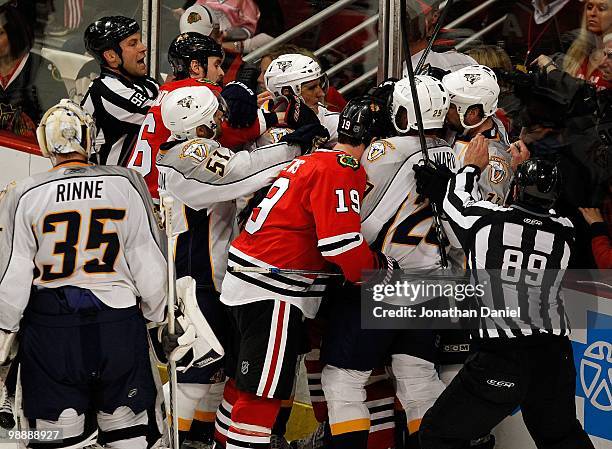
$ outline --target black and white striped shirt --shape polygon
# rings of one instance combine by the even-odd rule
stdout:
[[[565,311],[561,282],[569,260],[574,238],[574,230],[570,219],[555,215],[553,211],[535,210],[516,205],[509,207],[499,207],[487,201],[476,201],[480,171],[475,166],[465,166],[451,181],[443,204],[443,208],[466,254],[473,281],[484,287],[485,294],[477,300],[479,305],[496,310],[520,310],[520,317],[480,317],[479,329],[481,337],[513,337],[547,333],[557,335],[569,335],[570,328]]]
[[[146,114],[158,95],[159,85],[155,80],[149,77],[144,77],[134,81],[106,68],[102,68],[100,76],[92,82],[82,102],[82,107],[92,115],[96,123],[97,130],[96,141],[101,164],[108,165],[125,165]]]

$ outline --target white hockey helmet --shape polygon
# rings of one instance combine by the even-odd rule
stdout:
[[[325,77],[320,66],[315,60],[308,56],[300,54],[286,54],[280,56],[273,60],[264,73],[264,79],[266,90],[270,91],[276,98],[283,95],[282,90],[286,87],[291,88],[294,94],[300,96],[302,84],[311,81]],[[326,77],[324,82],[327,83]]]
[[[203,35],[210,36],[216,30],[218,31],[220,27],[219,23],[216,17],[206,6],[196,3],[185,10],[185,12],[181,15],[179,23],[180,34],[188,32],[195,32]]]
[[[39,145],[42,155],[53,160],[57,154],[66,154],[74,152],[84,155],[89,159],[90,155],[95,152],[95,142],[96,130],[95,123],[91,115],[75,102],[68,99],[62,99],[59,103],[46,111],[39,124],[36,132]]]
[[[435,78],[425,75],[417,75],[415,78],[416,87],[423,123],[423,129],[433,129],[442,128],[450,105],[449,97],[441,82]],[[398,133],[402,134],[411,130],[418,130],[417,122],[409,79],[403,78],[395,83],[392,99],[391,110],[391,118],[394,127]],[[398,114],[402,111],[402,108],[406,110],[408,122],[405,130],[399,127],[397,121]]]
[[[441,80],[450,96],[450,102],[456,106],[461,124],[465,129],[475,128],[484,122],[486,118],[494,114],[497,110],[498,98],[500,91],[496,75],[493,70],[486,66],[480,65],[470,65],[454,72],[448,74]],[[478,123],[474,125],[465,125],[464,120],[465,114],[469,108],[477,105],[481,105],[484,113],[482,120]]]
[[[191,139],[197,137],[196,130],[199,126],[204,125],[215,132],[216,136],[218,132],[217,125],[214,118],[215,114],[219,108],[219,102],[217,98],[209,88],[205,86],[191,86],[177,89],[169,93],[163,100],[161,109],[164,126],[178,139]]]

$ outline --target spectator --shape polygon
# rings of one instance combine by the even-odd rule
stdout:
[[[212,11],[219,23],[224,43],[224,49],[227,51],[240,54],[247,53],[269,42],[273,39],[270,35],[263,33],[257,34],[257,26],[260,15],[260,11],[254,0],[199,0],[195,3],[205,6]]]
[[[601,269],[612,269],[612,240],[609,233],[600,210],[596,208],[579,208],[584,218],[590,227],[592,240],[591,242],[593,254],[598,268]]]
[[[55,69],[48,61],[36,54],[31,53],[32,41],[32,31],[19,11],[13,5],[4,5],[0,10],[0,128],[21,136],[34,137],[36,126],[42,116],[42,112],[68,94],[59,77],[53,78],[52,73]]]
[[[406,6],[408,21],[409,36],[408,38],[412,64],[415,69],[428,43],[429,38],[433,31],[440,16],[439,11],[440,0],[407,0]],[[442,52],[430,50],[426,57],[425,64],[448,71],[455,71],[466,66],[472,65],[477,63],[473,58],[464,54],[454,50]],[[404,78],[408,74],[407,69],[404,64],[403,74]]]
[[[602,61],[599,67],[598,67],[601,72],[604,79],[609,82],[612,82],[612,33],[609,33],[604,36],[603,41],[604,48],[603,49]]]
[[[185,10],[181,15],[179,24],[180,34],[190,32],[194,32],[211,37],[220,43],[222,37],[218,20],[216,15],[211,12],[210,9],[205,6],[196,3]]]
[[[585,4],[580,33],[569,49],[563,61],[563,70],[574,77],[586,80],[593,84],[600,90],[612,87],[612,83],[605,79],[600,68],[603,58],[603,37],[612,28],[612,13],[610,0],[587,0]]]

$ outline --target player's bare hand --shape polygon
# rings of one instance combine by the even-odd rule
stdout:
[[[518,140],[510,145],[507,151],[511,153],[511,167],[513,171],[516,171],[517,167],[523,162],[530,158],[530,152],[525,144],[522,140]]]
[[[264,91],[257,95],[257,106],[260,107],[267,101],[269,100],[273,100],[274,97],[272,93],[268,91]]]
[[[470,141],[467,149],[464,161],[465,165],[473,165],[478,167],[482,170],[487,167],[489,163],[488,140],[483,135],[479,134]]]
[[[594,223],[604,222],[604,220],[600,210],[597,208],[578,208],[589,225],[591,225]]]

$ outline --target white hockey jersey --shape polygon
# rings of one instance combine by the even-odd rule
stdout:
[[[330,111],[319,104],[318,109],[318,113],[317,115],[321,123],[328,131],[330,135],[330,139],[324,146],[327,148],[333,148],[338,140],[338,133],[339,113]]]
[[[372,143],[363,154],[361,161],[367,173],[367,186],[361,209],[362,234],[372,248],[378,249],[397,260],[402,269],[425,270],[440,268],[440,259],[436,236],[433,226],[432,210],[428,203],[417,203],[416,182],[412,166],[423,160],[418,136],[401,136],[377,141]],[[438,163],[442,163],[454,172],[458,171],[459,165],[454,152],[443,139],[428,138],[426,140],[430,159]]]
[[[142,298],[141,306],[144,316],[151,321],[163,321],[166,301],[167,273],[164,243],[145,182],[137,172],[122,167],[89,165],[82,162],[66,162],[45,173],[37,174],[18,183],[6,193],[0,204],[0,328],[15,332],[29,300],[31,286],[54,288],[65,286],[76,286],[90,290],[106,305],[113,308],[125,308],[137,305],[137,296]]]
[[[489,141],[489,164],[483,171],[478,181],[479,189],[483,199],[502,206],[509,190],[513,174],[511,167],[511,154],[507,151],[510,144],[507,133],[501,121],[492,115],[493,127],[487,131],[482,133]],[[457,135],[454,133],[449,135],[448,141],[451,142],[461,169],[464,165],[465,154],[469,143],[471,139],[466,136]]]
[[[301,153],[299,147],[279,143],[249,151],[242,151],[235,153],[212,140],[199,138],[188,141],[169,142],[161,147],[157,159],[159,174],[159,191],[167,193],[180,202],[173,208],[179,216],[174,216],[174,232],[177,236],[176,259],[177,276],[191,275],[199,286],[213,287],[219,292],[226,269],[229,244],[238,234],[236,200],[251,194],[273,182],[280,170]]]

